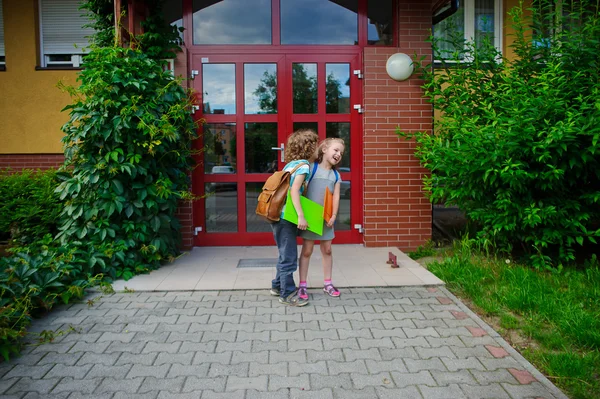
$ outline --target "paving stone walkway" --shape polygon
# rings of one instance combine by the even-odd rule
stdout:
[[[78,331],[59,335],[54,342],[27,347],[22,357],[0,364],[0,398],[112,398],[203,398],[344,398],[567,398],[514,350],[495,332],[443,287],[346,288],[339,299],[326,297],[321,290],[311,290],[311,303],[303,308],[284,307],[264,290],[117,293],[112,295],[91,294],[86,300],[95,301],[93,306],[83,303],[60,307],[34,324],[32,330],[68,330],[71,325]]]

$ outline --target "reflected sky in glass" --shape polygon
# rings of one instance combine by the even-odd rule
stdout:
[[[277,112],[277,64],[244,64],[244,80],[245,114],[264,114]]]
[[[236,114],[235,97],[235,64],[203,64],[203,95],[204,113],[219,114]]]
[[[357,17],[358,0],[338,0],[334,2],[325,0],[281,0],[281,44],[334,44],[353,45],[357,43],[358,28]]]
[[[327,113],[344,113],[346,114],[350,112],[350,106],[349,102],[350,94],[349,79],[350,81],[350,68],[349,64],[326,64],[326,77],[327,75],[326,89]]]
[[[221,1],[209,0],[193,0],[193,38],[194,44],[271,44],[271,0],[225,0]]]

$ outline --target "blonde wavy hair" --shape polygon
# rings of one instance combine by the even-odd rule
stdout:
[[[318,142],[318,135],[311,129],[300,129],[295,132],[288,138],[285,150],[285,162],[289,162],[302,159],[308,160],[314,157]]]
[[[323,160],[323,156],[324,154],[331,145],[336,142],[342,144],[345,150],[345,144],[344,140],[340,138],[330,137],[331,138],[327,138],[320,143],[318,147],[318,152],[317,156],[316,161],[319,165]],[[335,166],[333,166],[333,169],[335,169]]]

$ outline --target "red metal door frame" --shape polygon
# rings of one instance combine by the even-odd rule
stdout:
[[[355,224],[362,224],[362,117],[351,105],[350,114],[325,114],[325,63],[350,63],[350,104],[362,104],[362,88],[360,80],[351,71],[361,68],[362,60],[356,48],[346,49],[345,54],[338,50],[333,54],[325,52],[323,48],[318,48],[317,55],[307,47],[300,46],[302,51],[295,49],[288,54],[281,52],[269,51],[260,55],[244,47],[245,53],[233,55],[218,50],[211,54],[191,54],[191,69],[198,70],[199,74],[192,84],[197,93],[202,93],[202,70],[203,60],[211,64],[222,63],[236,63],[236,114],[228,115],[199,115],[198,118],[204,118],[207,123],[232,122],[236,124],[237,143],[243,143],[244,131],[244,124],[254,122],[278,122],[278,143],[285,143],[293,127],[293,122],[310,121],[317,121],[323,140],[326,122],[351,122],[352,154],[344,155],[351,157],[351,172],[342,174],[342,179],[351,181],[354,188],[351,192],[351,219],[353,224],[350,231],[336,231],[336,243],[362,243],[362,237],[358,230],[353,228]],[[202,228],[195,237],[194,246],[205,246],[273,245],[272,233],[251,233],[246,231],[246,212],[254,212],[254,209],[246,209],[246,182],[264,182],[270,174],[246,174],[244,169],[245,161],[244,145],[236,145],[237,169],[235,175],[216,175],[204,174],[204,170],[201,166],[193,174],[192,190],[197,195],[203,195],[205,183],[237,182],[237,211],[238,215],[237,232],[223,233],[206,233],[205,228],[206,213],[204,199],[196,201],[193,207],[193,216],[194,226]],[[244,63],[276,63],[278,78],[278,100],[279,108],[277,114],[245,115],[243,111],[244,103],[243,67]],[[310,115],[294,115],[292,108],[292,64],[297,62],[306,63],[317,63],[319,107],[318,113]],[[202,148],[203,142],[198,139],[197,148]],[[283,163],[279,162],[279,168],[283,167]]]

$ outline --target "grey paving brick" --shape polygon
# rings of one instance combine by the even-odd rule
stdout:
[[[284,362],[274,364],[270,364],[250,363],[248,375],[250,377],[255,377],[261,375],[265,375],[272,376],[270,375],[288,376],[288,363]]]
[[[407,368],[410,372],[416,372],[424,370],[432,370],[447,371],[447,369],[439,358],[432,358],[427,360],[413,359],[405,359],[405,363]]]
[[[13,386],[20,378],[21,377],[12,377],[14,378],[6,379],[0,379],[0,394],[4,393],[5,392]]]
[[[308,374],[301,374],[296,376],[283,376],[275,375],[269,376],[268,387],[269,390],[278,390],[282,388],[295,388],[309,390],[310,388],[310,382]]]
[[[198,352],[211,353],[215,353],[216,348],[219,341],[212,341],[199,343],[186,341],[187,342],[181,342],[181,346],[179,348],[179,353]]]
[[[271,315],[272,323],[280,323],[284,322],[301,323],[302,321],[302,314],[298,313],[293,313],[295,314],[275,314]]]
[[[264,375],[263,376],[249,377],[243,377],[231,376],[227,378],[226,391],[234,391],[250,389],[254,389],[260,391],[266,391],[268,386],[268,377]]]
[[[169,337],[172,332],[168,331],[158,331],[158,326],[155,332],[150,333],[142,332],[136,332],[134,337],[133,337],[131,342],[136,343],[144,343],[148,342],[159,343],[166,343]]]
[[[359,337],[364,338],[373,338],[373,336],[370,329],[365,328],[363,329],[340,329],[336,331],[338,335],[341,340],[359,338]]]
[[[130,364],[119,366],[115,366],[111,365],[109,366],[101,364],[95,364],[84,377],[89,378],[103,378],[108,377],[121,378],[126,375],[133,366]]]
[[[210,390],[216,392],[223,392],[225,388],[227,377],[201,378],[192,376],[186,378],[182,391],[183,393],[187,392],[205,390]]]
[[[210,390],[207,390],[202,392],[202,399],[244,399],[245,394],[245,390],[232,391],[228,392],[214,392]]]
[[[31,347],[25,347],[22,352],[20,356],[10,360],[10,368],[11,368],[17,365],[36,365],[40,360],[52,352],[28,353],[25,352]]]
[[[269,308],[257,308],[257,315],[262,315],[267,314],[271,315],[280,314],[286,314],[286,306],[282,305],[280,306]]]
[[[383,320],[381,321],[384,327],[383,331],[393,329],[399,329],[407,327],[410,328],[414,328],[416,327],[415,322],[419,319],[404,319],[402,320]]]
[[[370,349],[363,350],[347,349],[343,349],[344,358],[348,361],[353,361],[358,359],[362,359],[381,360],[381,356],[379,350],[376,348],[372,348]]]
[[[184,341],[196,343],[200,343],[204,332],[185,333],[187,332],[170,332],[166,341],[169,343],[181,341],[182,342]]]
[[[373,337],[377,339],[385,337],[393,337],[406,338],[406,334],[404,332],[402,328],[387,328],[385,329],[370,329],[370,331]]]
[[[323,341],[319,339],[308,341],[301,340],[303,341],[297,340],[299,341],[293,340],[289,340],[288,345],[288,350],[292,352],[292,351],[312,349],[313,350],[323,350]]]
[[[401,358],[396,358],[396,359],[384,361],[382,360],[377,361],[371,360],[366,360],[365,362],[367,369],[369,373],[392,372],[408,372],[404,362]]]
[[[156,316],[152,315],[147,318],[145,322],[149,324],[155,323],[162,324],[176,324],[178,320],[179,316],[175,315],[169,316]]]
[[[227,308],[226,316],[233,315],[256,315],[256,307],[248,306],[244,302],[243,308]],[[247,302],[250,303],[254,303],[252,302]]]
[[[180,308],[174,307],[176,308],[168,308],[165,315],[167,316],[171,316],[176,315],[181,316],[185,315],[186,316],[194,316],[196,313],[196,308]],[[208,315],[203,317],[208,318]]]
[[[127,343],[131,342],[131,341],[136,334],[135,332],[131,332],[127,333],[125,332],[119,333],[105,332],[99,337],[97,342],[116,341]]]
[[[123,353],[123,352],[135,354],[140,354],[143,350],[146,345],[146,342],[127,343],[117,342],[107,342],[93,345],[98,345],[107,344],[107,347],[101,352],[93,351],[96,353],[111,353],[118,352]],[[98,347],[98,350],[101,350],[101,347]]]
[[[439,337],[439,333],[432,327],[429,327],[425,328],[415,328],[417,329],[409,328],[404,328],[403,330],[406,335],[408,338],[423,337]]]
[[[284,331],[285,332],[279,331],[272,331],[271,334],[271,341],[287,340],[296,341],[301,340],[299,341],[304,341],[305,339],[304,331],[303,330],[299,330],[297,331],[290,331],[292,332]],[[308,332],[315,333],[311,331],[310,331],[306,331]]]
[[[376,392],[374,387],[369,386],[361,390],[341,388],[332,388],[333,394],[335,399],[367,399],[376,398]]]
[[[322,341],[324,350],[329,351],[333,349],[342,349],[347,348],[356,349],[360,349],[358,342],[356,338],[348,338],[346,339],[341,339],[337,340],[331,339],[323,339]],[[307,341],[310,342],[312,341]]]
[[[431,347],[441,347],[445,346],[456,347],[465,347],[464,342],[458,337],[426,337],[427,341]]]
[[[455,336],[459,336],[472,337],[472,335],[470,331],[465,327],[456,327],[452,328],[447,327],[443,328],[436,328],[440,336],[445,337]]]
[[[442,361],[449,371],[463,370],[467,369],[472,370],[479,370],[484,371],[487,369],[483,365],[477,358],[473,357],[466,358],[462,359],[441,357]]]
[[[242,314],[240,320],[240,324],[247,323],[271,323],[271,315],[246,315]]]
[[[514,376],[506,369],[499,369],[494,371],[486,371],[472,370],[471,372],[474,377],[480,384],[499,383],[518,384],[518,382]]]
[[[38,354],[51,352],[62,353],[73,353],[72,349],[77,346],[82,345],[88,345],[90,344],[79,342],[66,342],[64,343],[49,343],[45,344],[32,348],[31,353],[35,354],[38,353]]]
[[[449,327],[465,327],[470,326],[475,327],[479,327],[479,325],[474,319],[468,318],[466,319],[444,319],[444,321],[447,325]]]
[[[484,358],[494,358],[492,354],[483,346],[478,346],[476,347],[453,347],[451,348],[457,358],[477,357],[479,358],[483,357]]]
[[[364,359],[358,360],[345,362],[331,361],[327,361],[327,366],[329,370],[329,375],[336,375],[344,373],[359,373],[368,374],[368,370]]]
[[[177,353],[182,343],[181,342],[163,343],[152,342],[148,342],[143,349],[142,353],[164,352],[173,353]]]
[[[209,318],[216,317],[226,317],[228,316],[206,315],[177,315],[177,322],[176,324],[178,325],[182,323],[187,324],[188,322],[191,326],[192,323],[196,323],[200,324],[207,323],[209,322]],[[239,321],[239,316],[235,316],[235,320]],[[172,316],[168,316],[166,317],[170,317]],[[170,324],[172,323],[167,323]]]
[[[40,366],[48,364],[61,364],[67,366],[72,366],[78,362],[84,354],[82,353],[72,353],[74,354],[66,353],[67,354],[59,353],[48,353],[38,361],[37,365]]]
[[[246,390],[246,399],[290,399],[290,393],[287,389],[283,389],[275,392],[266,392],[254,390]]]
[[[472,374],[467,370],[453,371],[446,372],[435,370],[431,370],[431,374],[440,386],[443,386],[455,383],[458,384],[469,384],[474,385],[477,383],[474,378]]]
[[[510,399],[508,393],[504,390],[500,384],[491,384],[489,385],[461,385],[461,388],[465,394],[469,399]]]
[[[341,308],[337,308],[333,307],[318,305],[313,305],[317,314],[338,313],[350,313],[361,312],[356,307],[352,306],[345,306]]]
[[[9,379],[15,377],[29,377],[35,379],[40,379],[44,377],[54,366],[54,364],[49,364],[38,366],[34,366],[19,364],[10,370],[3,378]]]
[[[364,329],[383,329],[383,324],[381,320],[361,321],[350,320],[351,328],[355,330]]]
[[[319,390],[325,388],[347,388],[353,385],[352,384],[350,374],[341,374],[333,376],[322,375],[316,374],[310,374],[309,378],[310,384],[311,389],[315,390]]]
[[[498,344],[495,339],[488,335],[480,337],[460,337],[465,346],[470,347],[480,346],[487,345],[491,345],[498,346]]]
[[[224,341],[231,342],[235,342],[236,338],[237,332],[233,331],[229,332],[221,332],[217,333],[217,332],[206,331],[203,335],[201,342],[218,341],[220,343]]]
[[[78,392],[88,394],[90,394],[95,391],[100,384],[101,384],[102,378],[80,379],[75,379],[71,377],[66,377],[61,379],[59,383],[52,389],[51,393],[72,392]]]
[[[280,331],[282,332],[287,331],[285,323],[269,323],[261,324],[259,323],[255,325],[255,332],[260,332],[269,331],[271,332],[276,331]]]
[[[436,327],[436,331],[438,331],[439,332],[441,336],[446,336],[441,333],[441,329],[447,329],[448,325],[446,324],[446,320],[442,319],[430,319],[422,320],[414,319],[416,320],[411,320],[413,321],[416,328]]]
[[[337,330],[332,330],[318,331],[309,330],[305,331],[305,340],[324,339],[339,339]]]
[[[407,338],[391,337],[392,340],[396,348],[415,347],[431,347],[430,343],[426,339],[425,337]]]
[[[130,323],[132,324],[127,324],[124,331],[127,332],[132,332],[139,333],[137,332],[146,333],[153,333],[156,331],[158,324],[142,324]]]
[[[105,378],[95,390],[94,393],[96,394],[100,394],[108,392],[114,392],[112,393],[121,392],[135,394],[140,387],[143,381],[143,377],[136,377],[138,378],[125,379]]]
[[[127,364],[152,365],[157,357],[158,353],[141,354],[125,353],[115,353],[110,355],[118,355],[118,360],[114,364],[117,366]]]
[[[42,394],[47,394],[58,384],[60,380],[59,378],[47,379],[39,380],[41,379],[33,379],[29,377],[25,377],[23,378],[15,378],[16,382],[13,383],[4,393],[8,395],[21,394],[25,392],[36,392]]]
[[[319,390],[304,390],[296,388],[292,388],[289,393],[291,398],[296,399],[333,399],[333,392],[330,388],[326,388]]]
[[[337,317],[342,317],[347,315],[344,313],[325,313],[315,314],[303,313],[302,316],[302,321],[306,323],[309,322],[318,321],[316,322],[323,321],[333,321]],[[359,313],[360,317],[361,318],[357,320],[363,320],[362,316],[363,315]],[[345,319],[341,319],[339,320],[343,320]]]
[[[173,364],[169,370],[166,378],[173,378],[181,376],[186,377],[184,376],[205,377],[208,375],[208,371],[211,365],[207,363],[206,364],[194,365],[189,365]]]
[[[167,374],[172,364],[166,364],[158,366],[149,366],[134,364],[126,376],[127,379],[130,379],[138,377],[149,377],[164,378]]]
[[[458,399],[467,398],[465,394],[460,390],[459,386],[455,384],[452,384],[447,386],[441,387],[432,387],[425,385],[419,385],[418,387],[425,398],[430,399]]]
[[[97,342],[100,336],[105,333],[100,332],[92,333],[82,333],[70,332],[62,337],[61,343],[76,342],[88,342],[90,343]]]
[[[194,354],[193,352],[173,354],[171,353],[164,353],[160,352],[153,364],[156,366],[164,364],[172,364],[191,365]]]
[[[231,351],[249,352],[251,351],[252,341],[234,342],[225,342],[219,341],[215,350],[216,353]]]
[[[433,357],[437,357],[441,358],[445,357],[450,358],[456,358],[455,354],[452,351],[450,347],[446,346],[434,348],[419,347],[415,347],[415,349],[418,354],[420,359],[428,359]]]
[[[196,352],[193,359],[192,364],[214,363],[229,364],[231,360],[232,356],[232,352],[212,353]]]
[[[375,387],[377,398],[382,399],[422,399],[423,397],[419,391],[415,386],[410,386],[405,388],[389,388]]]
[[[217,363],[212,363],[210,367],[208,374],[209,377],[232,376],[244,377],[248,377],[249,373],[249,363],[239,363],[231,365],[225,365]]]
[[[235,324],[231,323],[223,323],[222,330],[222,332],[230,332],[234,331],[239,333],[240,332],[246,332],[250,333],[254,331],[254,323]]]
[[[511,398],[516,399],[533,398],[531,397],[549,399],[553,399],[555,396],[550,393],[543,385],[538,382],[534,382],[526,385],[515,385],[503,383],[501,385],[508,393]]]
[[[332,360],[333,361],[338,361],[342,362],[346,360],[345,359],[343,354],[342,349],[332,349],[325,352],[321,351],[309,350],[306,351],[307,357],[308,362],[315,362],[323,360],[326,361]]]
[[[288,341],[265,342],[261,341],[253,340],[252,343],[252,352],[261,352],[267,350],[272,350],[277,351],[284,352],[288,350]]]
[[[418,354],[413,347],[403,347],[405,348],[393,349],[388,349],[380,351],[383,360],[390,360],[398,358],[403,358],[401,359],[410,358],[415,359],[419,358]]]
[[[366,350],[364,349],[379,348],[396,348],[392,341],[389,337],[384,337],[382,338],[375,339],[357,338],[358,342],[361,349]]]
[[[328,374],[328,370],[327,365],[325,361],[317,361],[319,362],[302,363],[294,362],[290,362],[288,366],[289,368],[289,376],[298,376],[302,374],[320,374],[324,375]]]
[[[516,368],[519,369],[523,367],[514,358],[510,357],[506,357],[504,358],[479,358],[479,360],[483,365],[486,369],[490,371],[500,369]]]
[[[415,319],[422,319],[422,320],[426,319],[422,312],[417,311],[407,312],[406,311],[400,312],[392,311],[394,312],[392,312],[396,320]]]
[[[276,363],[297,361],[295,362],[305,363],[307,358],[307,351],[303,350],[299,350],[294,352],[288,352],[270,351],[269,356],[269,363],[273,364]]]
[[[372,386],[373,387],[394,387],[394,383],[392,379],[391,374],[387,372],[382,372],[375,374],[364,374],[352,373],[351,376],[352,381],[355,388],[361,390],[366,387]]]
[[[189,328],[187,332],[189,333],[200,332],[200,331],[205,332],[211,332],[216,333],[221,331],[222,325],[223,323],[202,324],[198,323],[191,323]]]
[[[286,330],[288,331],[309,330],[319,330],[319,322],[317,321],[312,321],[308,322],[286,322]]]
[[[251,363],[255,362],[256,363],[264,364],[268,363],[269,353],[268,351],[256,352],[245,352],[233,351],[232,356],[230,363],[233,364],[243,363],[247,362]]]

